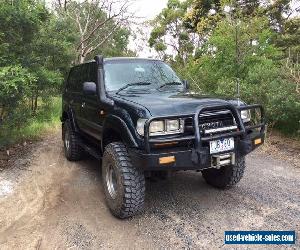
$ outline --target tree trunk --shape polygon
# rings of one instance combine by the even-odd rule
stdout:
[[[33,109],[34,114],[36,114],[38,103],[38,90],[36,90],[34,100],[34,111]]]
[[[85,55],[83,54],[82,53],[79,57],[79,62],[80,64],[84,63],[85,59]]]
[[[31,100],[31,111],[34,111],[34,95],[32,95]]]
[[[78,63],[80,63],[80,64],[84,62],[85,60],[86,55],[84,49],[84,44],[82,41],[81,44],[81,45],[78,52],[79,52],[78,55],[79,53],[78,59]],[[81,41],[84,39],[82,38],[81,38]]]
[[[5,108],[4,104],[0,109],[0,123],[4,118]]]

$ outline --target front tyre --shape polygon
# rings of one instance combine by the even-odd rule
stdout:
[[[224,189],[230,188],[234,186],[242,179],[244,172],[245,166],[246,166],[244,157],[242,157],[237,159],[237,161],[235,165],[224,166],[219,169],[212,168],[208,169],[202,171],[202,175],[207,183],[212,186],[217,188]]]
[[[102,164],[102,177],[105,195],[108,206],[113,215],[121,219],[133,216],[140,212],[143,209],[145,193],[145,179],[144,174],[133,166],[125,145],[119,142],[111,143],[105,147]]]

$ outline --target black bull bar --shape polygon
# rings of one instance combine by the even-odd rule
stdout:
[[[265,114],[264,110],[262,106],[257,104],[253,105],[238,106],[238,107],[231,104],[216,104],[218,105],[201,106],[197,109],[195,113],[191,114],[177,115],[154,117],[147,120],[144,126],[145,136],[145,149],[147,153],[151,153],[151,143],[164,143],[186,141],[190,140],[194,140],[195,146],[192,153],[192,161],[195,163],[205,161],[208,154],[207,149],[208,148],[202,147],[202,143],[210,141],[215,140],[232,137],[239,137],[239,145],[241,148],[240,152],[243,154],[243,152],[248,153],[252,147],[251,142],[248,137],[248,131],[255,129],[260,129],[258,134],[262,137],[264,136],[265,126]],[[200,114],[206,111],[222,111],[226,111],[226,110],[230,111],[234,118],[238,128],[236,131],[223,133],[222,134],[203,136],[201,135],[199,125]],[[179,136],[175,138],[151,138],[149,131],[150,125],[152,121],[164,119],[172,119],[189,118],[193,116],[194,124],[194,135],[184,136]],[[246,110],[254,110],[259,108],[260,112],[260,120],[258,124],[246,126],[245,125],[241,117],[241,111]]]

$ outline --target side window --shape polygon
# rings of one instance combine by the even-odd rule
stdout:
[[[97,66],[95,62],[94,62],[90,64],[89,67],[89,81],[94,82],[97,84]]]
[[[78,66],[73,67],[70,71],[67,82],[67,89],[72,92],[81,92],[83,87],[83,83],[86,82],[95,82],[96,84],[97,76],[97,68],[96,63],[91,63],[89,64],[85,64]]]
[[[67,86],[66,86],[68,91],[72,91],[70,92],[74,91],[74,84],[75,84],[74,80],[75,80],[74,76],[75,72],[74,68],[71,68],[70,73],[69,71],[69,75],[67,81]]]
[[[95,75],[96,77],[95,73],[92,73],[95,71],[94,68],[96,64],[91,63],[87,63],[83,65],[82,64],[82,69],[81,73],[82,77],[82,82],[81,86],[83,86],[83,83],[86,82],[96,82]],[[88,98],[91,99],[95,99],[96,97],[97,96],[89,95]]]
[[[89,66],[88,64],[84,64],[82,65],[81,66],[81,78],[82,76],[81,81],[81,86],[82,86],[84,82],[88,82],[89,81],[88,77],[89,79],[88,74]]]
[[[82,91],[83,79],[82,71],[82,66],[79,66],[75,67],[75,72],[74,76],[75,80],[74,91],[76,92],[80,92]]]

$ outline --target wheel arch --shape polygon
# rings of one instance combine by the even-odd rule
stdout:
[[[72,128],[73,130],[73,131],[77,132],[79,131],[78,128],[77,124],[76,124],[73,110],[70,108],[66,109],[68,110],[63,110],[62,115],[60,119],[62,123],[62,128],[63,128],[64,125],[67,120],[69,120]],[[62,138],[64,138],[64,130],[62,129]]]
[[[138,145],[131,132],[125,121],[119,117],[118,117],[114,115],[109,115],[111,116],[107,117],[104,123],[102,135],[101,146],[102,152],[104,152],[104,150],[105,146],[112,142],[122,141],[126,146],[131,147],[138,147]]]
[[[64,124],[65,121],[68,120],[70,121],[72,128],[75,132],[78,132],[78,127],[75,120],[74,111],[73,112],[72,108],[68,108],[68,109],[63,111],[62,113],[61,122]]]

